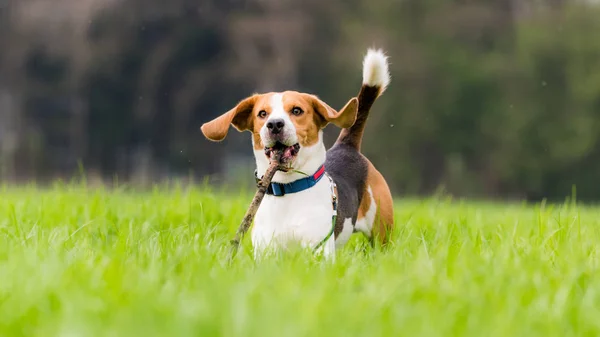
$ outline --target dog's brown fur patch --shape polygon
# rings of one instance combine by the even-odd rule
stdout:
[[[390,189],[381,173],[377,170],[371,162],[367,160],[368,162],[368,169],[367,180],[358,212],[358,219],[364,218],[366,214],[370,209],[371,205],[371,196],[368,191],[368,187],[371,188],[377,210],[372,229],[372,236],[384,246],[389,240],[389,236],[393,227],[394,219],[394,214],[393,201]]]

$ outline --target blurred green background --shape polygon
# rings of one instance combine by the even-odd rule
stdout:
[[[222,113],[253,92],[292,89],[314,93],[338,108],[359,91],[362,60],[367,47],[384,47],[391,59],[392,84],[376,104],[368,125],[363,150],[385,176],[396,195],[429,195],[441,188],[454,195],[473,198],[538,200],[544,198],[563,200],[576,185],[578,200],[595,201],[600,199],[600,89],[600,1],[438,0],[261,0],[0,0],[0,176],[5,183],[46,182],[79,174],[83,168],[89,180],[126,182],[143,186],[171,177],[207,178],[215,183],[252,182],[252,158],[249,134],[232,132],[223,144],[208,143],[199,131],[200,124]],[[325,134],[329,146],[339,131],[331,125]]]

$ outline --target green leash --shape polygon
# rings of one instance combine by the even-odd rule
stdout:
[[[332,223],[331,228],[329,232],[326,237],[322,240],[313,248],[313,252],[315,252],[325,244],[331,237],[334,233],[337,217],[337,187],[335,183],[331,177],[327,174],[326,175],[330,182],[332,198],[332,208],[333,206]]]

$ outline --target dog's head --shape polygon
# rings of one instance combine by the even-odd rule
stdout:
[[[292,91],[278,93],[255,94],[241,101],[232,109],[213,120],[202,125],[201,129],[206,138],[213,141],[220,141],[225,139],[231,124],[239,131],[252,131],[252,138],[255,151],[264,150],[265,156],[269,156],[270,151],[276,148],[284,149],[282,162],[292,164],[302,151],[302,148],[310,147],[323,140],[319,137],[321,131],[327,124],[331,123],[342,128],[350,128],[356,120],[358,105],[358,99],[352,98],[339,112],[334,109],[314,95]]]

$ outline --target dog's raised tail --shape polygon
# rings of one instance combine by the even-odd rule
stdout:
[[[367,53],[363,61],[363,81],[361,89],[358,96],[359,103],[356,121],[353,126],[342,130],[336,142],[349,145],[360,151],[364,130],[372,105],[375,101],[386,89],[390,82],[390,78],[387,57],[381,49],[368,49]]]

